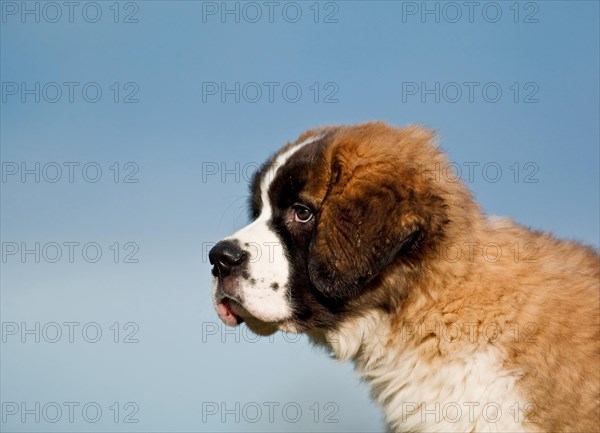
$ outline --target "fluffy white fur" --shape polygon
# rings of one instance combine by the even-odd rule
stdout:
[[[536,431],[531,424],[524,423],[525,411],[533,408],[515,391],[515,384],[521,373],[517,371],[507,371],[501,367],[506,356],[496,348],[489,347],[483,350],[474,345],[443,359],[443,363],[433,364],[424,359],[417,349],[399,345],[390,350],[386,343],[392,337],[388,317],[378,312],[367,312],[361,318],[348,321],[335,332],[325,334],[325,344],[338,360],[354,360],[359,376],[371,385],[373,397],[384,410],[389,430],[394,431],[425,432],[527,432]],[[312,334],[313,341],[323,345],[323,339]]]

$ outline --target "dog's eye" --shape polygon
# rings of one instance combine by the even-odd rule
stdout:
[[[294,218],[296,222],[305,223],[309,221],[313,218],[313,214],[311,210],[304,206],[299,204],[297,204],[293,206],[295,212],[294,213]]]

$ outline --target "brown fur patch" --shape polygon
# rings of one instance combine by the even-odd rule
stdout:
[[[327,296],[345,298],[350,316],[375,307],[391,316],[392,333],[388,343],[390,349],[404,345],[420,348],[424,360],[439,360],[468,346],[484,348],[492,344],[506,354],[505,369],[523,372],[518,389],[532,405],[529,420],[542,431],[598,431],[600,420],[600,338],[599,257],[594,249],[526,228],[510,221],[495,225],[484,215],[462,182],[450,182],[432,172],[436,163],[447,164],[446,158],[433,143],[433,133],[418,127],[395,129],[381,123],[370,123],[358,126],[326,128],[308,131],[297,140],[327,133],[326,144],[301,194],[318,210],[318,223],[310,248],[308,264],[312,283]],[[456,338],[448,337],[449,328]]]

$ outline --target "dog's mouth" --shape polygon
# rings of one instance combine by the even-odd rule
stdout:
[[[215,304],[217,313],[221,320],[228,326],[237,326],[245,322],[251,330],[255,333],[262,336],[270,335],[277,331],[279,323],[277,322],[265,322],[255,317],[247,310],[243,307],[240,301],[231,297],[221,293],[216,297]]]
[[[229,326],[236,326],[240,324],[244,321],[240,314],[243,307],[235,300],[228,297],[223,297],[215,303],[217,312],[219,316],[224,323]]]

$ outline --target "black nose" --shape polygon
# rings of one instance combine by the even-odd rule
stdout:
[[[236,242],[226,240],[218,242],[209,252],[209,260],[214,266],[212,271],[213,275],[224,277],[228,275],[245,261],[246,255],[244,251],[240,248]]]

